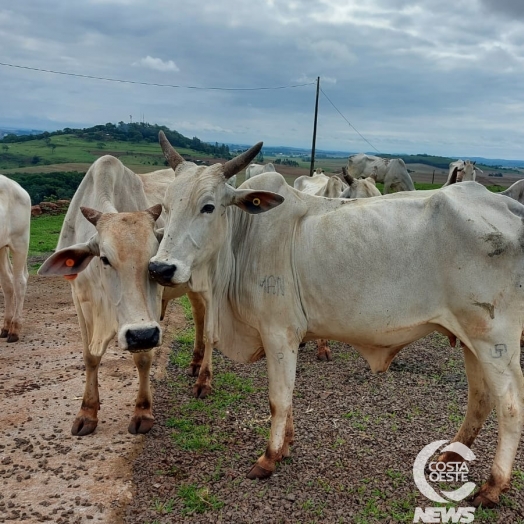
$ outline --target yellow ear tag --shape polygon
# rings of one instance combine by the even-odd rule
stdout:
[[[75,261],[72,259],[68,259],[65,261],[65,265],[68,267],[73,267],[75,265]]]
[[[256,206],[259,206],[261,202],[259,198],[255,198],[252,200],[252,204]]]

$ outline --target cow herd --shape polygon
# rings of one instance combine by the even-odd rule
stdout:
[[[250,479],[270,477],[280,459],[289,456],[294,437],[292,398],[299,347],[309,340],[319,340],[319,359],[328,339],[349,343],[366,359],[373,372],[385,372],[400,349],[436,330],[462,344],[469,387],[467,414],[454,440],[471,446],[490,412],[495,408],[500,432],[490,477],[473,497],[472,505],[494,506],[508,486],[524,420],[524,380],[520,364],[520,340],[524,323],[524,206],[520,203],[522,184],[497,196],[474,181],[475,166],[467,161],[450,168],[449,183],[440,190],[416,191],[402,160],[354,155],[339,176],[299,177],[292,188],[272,166],[258,174],[251,163],[263,147],[261,142],[227,163],[201,167],[184,160],[160,132],[159,141],[170,168],[145,175],[135,174],[114,157],[102,156],[90,168],[69,205],[55,253],[40,267],[39,275],[62,276],[70,280],[82,338],[86,377],[82,403],[71,430],[80,437],[95,431],[99,411],[98,368],[110,341],[116,336],[119,348],[131,352],[139,373],[139,389],[129,427],[131,433],[147,433],[154,424],[149,376],[153,348],[162,343],[160,320],[170,299],[187,294],[192,306],[196,333],[191,372],[198,376],[193,393],[202,398],[211,392],[213,347],[240,363],[267,359],[271,428],[268,446],[247,475]],[[26,264],[30,209],[29,197],[16,183],[0,178],[0,205],[5,215],[0,278],[7,306],[1,336],[17,341],[27,276]],[[239,188],[228,182],[245,168],[251,175]],[[457,460],[449,451],[438,458],[442,463]],[[374,183],[380,180],[389,193],[381,196]],[[12,269],[6,250],[12,250]]]

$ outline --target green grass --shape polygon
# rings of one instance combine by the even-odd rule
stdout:
[[[52,252],[56,247],[57,242],[65,215],[43,215],[31,218],[31,226],[30,237],[29,256]]]
[[[244,379],[230,372],[216,374],[213,378],[213,390],[209,398],[204,400],[192,398],[184,403],[177,402],[173,411],[173,416],[166,421],[167,426],[173,429],[172,436],[173,440],[181,449],[198,452],[205,451],[218,451],[223,449],[222,441],[227,437],[213,429],[212,421],[225,418],[228,410],[234,406],[240,404],[250,394],[254,392],[254,388],[250,379]],[[189,300],[185,296],[177,301],[183,308],[188,324],[185,329],[177,333],[175,337],[175,348],[170,355],[170,362],[182,370],[186,370],[192,358],[194,337],[195,333]],[[171,383],[174,397],[180,398],[180,396],[187,393],[188,384],[184,380]],[[202,423],[202,414],[209,420],[209,424]]]
[[[210,426],[196,423],[189,418],[181,418],[177,419],[172,417],[167,420],[166,425],[174,430],[171,436],[176,444],[182,449],[188,451],[218,451],[223,449],[222,443],[220,445],[219,439],[223,435],[212,433]]]
[[[187,369],[192,359],[193,353],[194,338],[195,336],[194,328],[190,327],[180,332],[176,335],[175,340],[178,344],[177,348],[171,352],[169,356],[170,362],[179,368],[183,369]]]
[[[172,513],[174,504],[174,499],[169,499],[165,501],[161,501],[158,497],[154,497],[152,505],[154,510],[161,514],[168,514]]]
[[[184,315],[187,321],[191,321],[192,319],[192,313],[191,304],[187,295],[185,295],[179,299],[179,302],[184,312]]]
[[[210,510],[219,510],[224,506],[224,502],[221,501],[215,496],[209,493],[209,488],[200,488],[193,484],[189,484],[180,486],[177,493],[183,502],[183,507],[182,512],[185,516],[191,513],[204,513]]]
[[[4,170],[42,165],[72,163],[83,163],[90,164],[104,154],[111,154],[118,157],[125,165],[136,165],[151,166],[151,171],[164,168],[164,160],[161,149],[158,143],[136,143],[114,140],[101,143],[97,141],[83,139],[72,135],[59,135],[50,137],[48,143],[43,139],[7,144],[8,150],[2,150],[0,157],[0,168]],[[176,147],[179,154],[187,154],[194,158],[202,158],[207,157],[211,155],[189,149]],[[40,158],[39,162],[35,164],[32,159],[36,156]]]

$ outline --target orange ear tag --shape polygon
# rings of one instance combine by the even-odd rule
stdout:
[[[65,261],[65,265],[68,267],[73,267],[75,265],[75,261],[72,259],[68,259]]]
[[[67,280],[73,280],[77,278],[78,274],[71,274],[69,275],[64,275],[64,278]]]
[[[261,202],[259,198],[255,198],[252,200],[252,204],[256,206],[259,206]]]

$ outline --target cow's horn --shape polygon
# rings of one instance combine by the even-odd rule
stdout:
[[[172,169],[175,170],[177,166],[184,162],[183,158],[172,146],[169,142],[165,135],[163,131],[159,131],[159,142],[165,157]]]
[[[353,184],[354,180],[354,178],[350,175],[349,174],[346,166],[343,166],[342,169],[342,173],[345,180],[350,186]]]
[[[264,142],[259,142],[248,150],[241,154],[231,160],[227,161],[224,165],[224,169],[223,173],[225,178],[228,179],[239,172],[251,163],[251,162],[258,154],[262,148]]]

